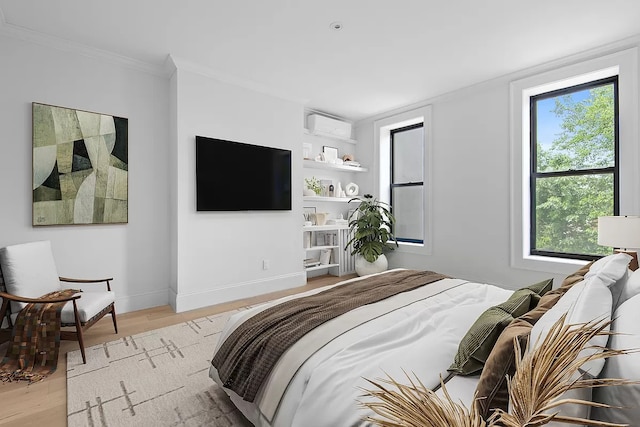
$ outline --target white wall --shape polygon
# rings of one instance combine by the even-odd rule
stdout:
[[[113,286],[117,295],[117,311],[124,312],[167,303],[169,265],[169,188],[168,83],[166,78],[135,70],[117,63],[0,35],[0,80],[2,87],[0,98],[0,148],[0,246],[39,240],[51,240],[59,274],[73,277],[91,277],[114,276]],[[100,225],[31,227],[32,139],[31,107],[32,101],[126,117],[129,121],[129,222],[125,225]]]
[[[433,254],[427,256],[395,250],[388,255],[391,266],[434,270],[457,277],[514,288],[550,277],[560,279],[578,268],[568,265],[564,274],[515,268],[510,265],[510,179],[509,89],[511,81],[563,65],[636,45],[625,44],[596,50],[487,82],[368,119],[357,123],[358,156],[364,164],[374,165],[362,182],[363,191],[379,192],[376,185],[379,166],[374,154],[374,121],[426,105],[432,105],[433,117],[432,202]],[[634,191],[640,192],[640,183],[634,182]]]
[[[302,267],[301,198],[302,190],[301,149],[301,126],[303,109],[301,104],[217,80],[176,60],[177,70],[172,79],[176,95],[176,122],[177,136],[171,168],[175,171],[177,188],[171,199],[176,211],[175,237],[175,283],[171,284],[170,302],[177,312],[302,285],[306,280]],[[293,209],[289,211],[251,212],[196,212],[195,187],[195,135],[229,140],[292,150]],[[269,270],[263,270],[263,260],[269,260]],[[238,162],[237,168],[242,168],[241,159],[225,159]],[[241,189],[251,198],[251,188]]]

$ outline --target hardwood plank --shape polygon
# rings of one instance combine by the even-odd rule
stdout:
[[[78,343],[74,341],[62,341],[57,371],[44,381],[29,385],[25,382],[0,383],[0,426],[66,426],[66,352],[78,350]],[[117,315],[119,333],[115,336],[111,318],[106,316],[90,328],[84,335],[85,347],[91,346],[115,340],[122,337],[164,327],[253,304],[257,304],[277,298],[317,288],[351,278],[356,275],[341,276],[321,276],[309,279],[307,285],[301,287],[203,308],[183,313],[175,313],[168,305]],[[0,355],[4,356],[9,343],[2,343],[0,347]]]

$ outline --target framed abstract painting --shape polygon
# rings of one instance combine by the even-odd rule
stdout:
[[[83,224],[108,224],[128,222],[128,119],[103,114],[37,103],[32,103],[33,132],[33,211],[32,222],[34,226]]]

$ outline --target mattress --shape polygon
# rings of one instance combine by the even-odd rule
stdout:
[[[444,279],[445,283],[436,282],[423,288],[433,287],[433,291],[426,292],[422,288],[391,297],[382,302],[390,308],[383,314],[377,314],[322,344],[286,375],[275,369],[265,383],[284,383],[284,392],[273,397],[268,384],[262,388],[254,402],[247,402],[230,390],[223,388],[232,401],[253,424],[260,427],[317,426],[352,426],[363,425],[363,417],[372,414],[360,404],[364,388],[371,387],[365,379],[384,378],[387,374],[398,380],[405,379],[405,372],[417,376],[427,387],[434,388],[439,384],[440,376],[445,377],[462,337],[480,314],[488,308],[507,299],[513,292],[492,285],[475,283],[456,279]],[[356,278],[304,293],[279,299],[237,314],[230,319],[222,333],[218,346],[243,321],[258,312],[281,302],[313,294],[335,286],[347,286],[354,281],[365,278]],[[454,377],[446,386],[452,397],[469,406],[478,377]],[[308,345],[294,346],[282,356],[293,360],[298,353],[308,352]],[[216,369],[211,366],[210,377],[221,385]],[[336,318],[337,324],[345,320]]]

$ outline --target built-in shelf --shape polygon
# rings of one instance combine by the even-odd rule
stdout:
[[[339,264],[321,264],[321,265],[310,267],[305,268],[305,271],[313,271],[318,270],[335,267],[339,267]]]
[[[303,196],[303,200],[305,201],[312,202],[328,202],[347,203],[351,200],[354,198],[346,197],[345,198],[339,197],[335,197],[313,196]],[[356,199],[353,203],[358,203],[361,201]]]
[[[303,132],[306,134],[319,137],[335,140],[344,142],[352,144],[356,144],[358,142],[355,140],[350,138],[342,137],[327,133],[319,131],[312,132],[307,129],[308,128],[303,128]]]
[[[352,166],[341,164],[336,164],[316,161],[311,159],[303,159],[303,165],[305,168],[326,169],[337,170],[351,172],[366,172],[369,170],[365,167],[359,166]]]
[[[340,247],[336,245],[332,245],[330,246],[314,246],[304,249],[308,252],[309,251],[313,251],[338,248]]]
[[[303,231],[325,231],[336,230],[347,229],[350,227],[346,224],[330,224],[328,225],[319,225],[303,226]]]

